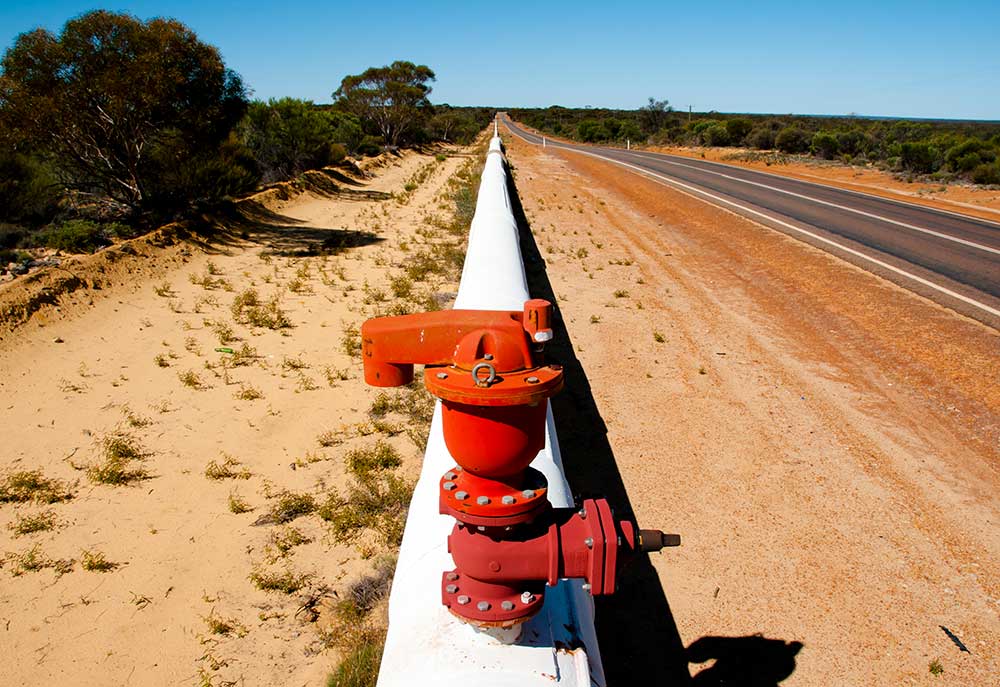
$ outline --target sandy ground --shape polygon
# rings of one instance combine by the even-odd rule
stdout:
[[[320,501],[347,482],[343,456],[350,448],[372,445],[376,436],[355,436],[339,446],[323,448],[317,435],[363,422],[374,392],[361,381],[360,362],[342,349],[344,330],[386,307],[387,280],[434,234],[433,219],[446,216],[452,206],[439,195],[465,156],[453,150],[448,157],[411,154],[390,161],[365,182],[344,178],[346,191],[332,196],[307,193],[283,201],[273,193],[262,195],[248,220],[206,243],[183,241],[162,249],[159,262],[128,266],[123,280],[106,280],[100,292],[82,288],[42,311],[0,342],[0,392],[3,408],[0,478],[21,470],[38,470],[71,486],[73,499],[48,506],[0,503],[0,646],[0,685],[164,685],[318,685],[338,659],[317,633],[311,605],[334,599],[352,580],[370,571],[387,548],[370,532],[354,545],[336,543],[316,514],[298,518],[288,526],[255,524],[283,491],[314,495]],[[99,461],[103,440],[123,431],[140,445],[149,477],[126,487],[94,484],[85,469]],[[237,323],[229,308],[236,295],[251,286],[266,300],[275,296],[293,327],[277,330]],[[248,579],[252,571],[309,575],[302,590],[294,594],[260,591]],[[400,476],[416,479],[421,451],[403,433],[387,439],[403,456]],[[47,511],[55,516],[55,529],[18,536],[11,528],[24,517]],[[224,346],[256,350],[245,366],[223,365],[229,354],[217,352],[225,325],[233,331]],[[205,477],[208,463],[238,460],[232,471],[246,475],[216,481]],[[66,561],[65,575],[50,567],[26,572],[22,556],[36,547],[37,561]],[[117,567],[105,573],[83,569],[84,552],[101,553]],[[293,527],[308,541],[281,553],[274,541]],[[338,255],[306,255],[317,244],[346,239],[348,247]],[[240,515],[229,511],[231,494],[245,500],[251,511]],[[184,385],[179,376],[190,371],[202,381],[200,390]],[[417,284],[414,291],[455,289],[447,284]],[[212,632],[212,618],[228,622],[229,633]],[[249,388],[262,396],[252,401],[236,396]]]
[[[1000,189],[957,183],[944,184],[919,181],[908,182],[886,172],[871,167],[845,164],[817,159],[805,161],[793,158],[783,162],[740,159],[747,155],[768,156],[760,151],[725,148],[697,147],[663,147],[651,146],[648,150],[682,156],[710,160],[825,184],[942,209],[1000,222]]]
[[[685,543],[637,564],[615,598],[598,604],[599,631],[610,685],[685,684],[695,674],[695,684],[776,684],[801,685],[995,685],[1000,671],[1000,366],[1000,336],[994,331],[786,236],[601,162],[549,147],[546,152],[507,135],[523,205],[545,267],[535,269],[535,288],[550,282],[572,345],[552,350],[575,379],[555,402],[565,460],[576,491],[608,493],[620,509],[633,509],[641,525],[680,532]],[[969,649],[961,652],[942,625]]]

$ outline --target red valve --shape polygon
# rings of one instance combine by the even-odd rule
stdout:
[[[543,299],[527,300],[522,311],[456,310],[373,319],[361,326],[365,382],[375,386],[401,386],[412,381],[414,364],[425,364],[424,384],[442,403],[442,427],[446,446],[458,464],[440,480],[440,510],[459,521],[448,542],[457,569],[443,574],[442,601],[458,617],[477,624],[510,626],[532,617],[542,606],[545,582],[552,586],[562,578],[584,578],[594,595],[614,592],[617,572],[634,550],[656,550],[680,541],[654,530],[642,531],[647,541],[637,542],[635,526],[630,520],[615,521],[606,499],[587,500],[582,510],[550,508],[544,475],[529,464],[545,446],[547,399],[563,388],[562,366],[542,364],[541,346],[552,338],[552,305]]]

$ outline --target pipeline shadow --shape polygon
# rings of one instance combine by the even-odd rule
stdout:
[[[703,637],[685,648],[658,575],[647,554],[642,553],[623,571],[615,595],[596,597],[596,627],[607,683],[611,686],[639,684],[706,687],[713,685],[760,687],[776,685],[795,670],[795,657],[803,644],[759,637]],[[547,299],[554,304],[553,339],[545,348],[548,359],[563,366],[565,385],[563,392],[550,399],[567,477],[576,498],[605,495],[618,515],[634,515],[607,433],[607,428],[598,408],[584,368],[577,357],[542,258],[521,203],[512,174],[508,173],[507,182],[513,214],[518,224],[520,246],[531,297]],[[713,665],[703,668],[697,665],[714,659]],[[690,664],[698,671],[692,678]]]

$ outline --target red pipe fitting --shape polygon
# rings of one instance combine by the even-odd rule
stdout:
[[[583,578],[593,595],[612,594],[619,570],[634,551],[679,544],[679,538],[653,530],[637,532],[631,520],[615,521],[606,499],[588,499],[581,510],[550,508],[545,477],[528,465],[544,447],[547,399],[563,387],[562,367],[541,363],[541,347],[552,338],[550,302],[535,299],[527,301],[522,312],[458,310],[372,319],[361,327],[365,382],[375,386],[400,386],[413,381],[413,364],[425,364],[424,384],[442,403],[442,427],[446,446],[458,465],[444,474],[440,482],[440,511],[459,521],[447,542],[457,568],[442,575],[442,602],[461,619],[481,625],[508,626],[527,620],[541,608],[545,584],[554,585],[562,578]]]

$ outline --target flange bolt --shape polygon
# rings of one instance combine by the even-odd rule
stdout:
[[[465,595],[461,595],[457,597],[457,601],[460,605],[464,605],[469,604],[471,600],[469,596]]]
[[[477,609],[484,612],[490,610],[491,606],[490,602],[484,601],[480,601],[477,605]]]

